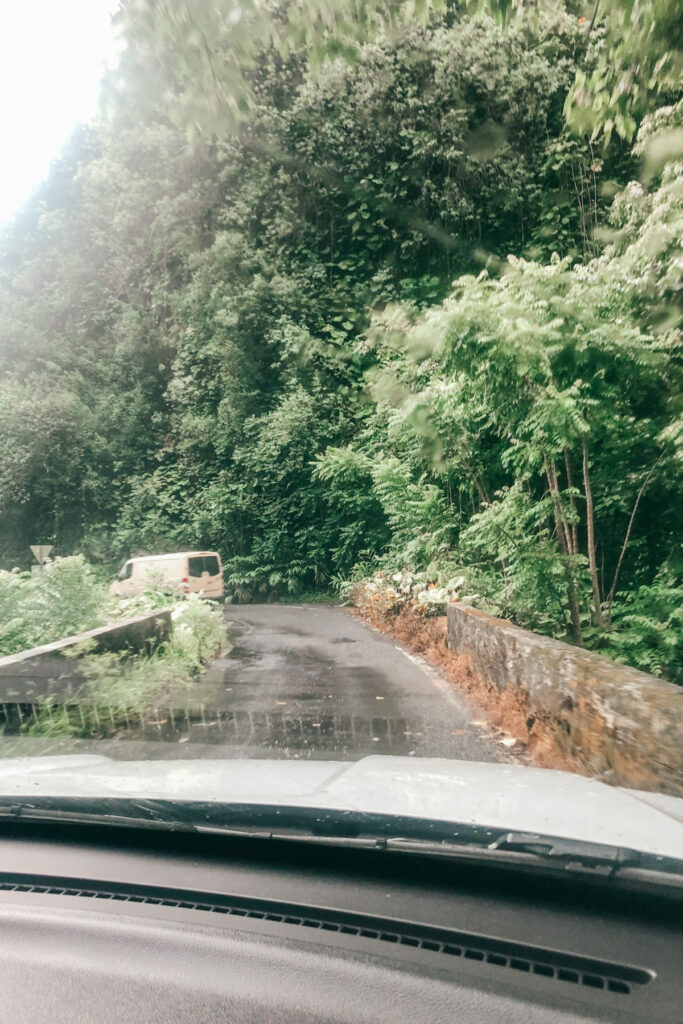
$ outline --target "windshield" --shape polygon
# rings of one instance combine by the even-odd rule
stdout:
[[[188,561],[189,570],[189,574],[193,576],[201,576],[206,573],[212,576],[216,576],[220,573],[219,562],[217,556],[208,555],[206,556],[200,556],[190,557]]]
[[[41,794],[31,813],[54,813],[58,800],[90,799],[162,802],[170,821],[183,802],[302,806],[396,818],[381,836],[406,838],[409,818],[481,827],[500,853],[508,833],[535,833],[683,858],[683,630],[680,313],[683,102],[675,5],[643,3],[638,21],[622,5],[553,0],[546,4],[357,3],[275,0],[102,0],[60,5],[60,21],[28,23],[8,6],[0,15],[0,38],[10,39],[26,89],[7,83],[1,102],[8,133],[7,204],[0,227],[0,801]],[[61,137],[41,131],[54,82],[67,66],[71,92],[59,93]],[[22,195],[10,177],[25,164]]]

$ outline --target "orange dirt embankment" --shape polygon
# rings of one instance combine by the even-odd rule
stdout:
[[[357,598],[355,613],[383,633],[391,635],[406,648],[421,656],[441,673],[472,707],[473,717],[486,720],[493,730],[520,760],[538,767],[559,769],[585,775],[589,773],[579,761],[560,748],[551,730],[547,729],[533,714],[520,694],[511,689],[501,692],[494,684],[486,682],[473,668],[468,657],[450,650],[447,644],[447,616],[427,616],[423,610],[407,603],[397,612]]]

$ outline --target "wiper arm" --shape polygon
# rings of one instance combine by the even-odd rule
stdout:
[[[0,821],[108,826],[213,835],[228,838],[284,841],[313,845],[363,849],[371,851],[441,857],[460,862],[487,864],[603,878],[653,879],[656,874],[678,889],[683,889],[683,860],[630,849],[533,833],[507,831],[483,826],[343,810],[277,805],[199,803],[149,799],[17,797],[0,799]]]
[[[507,832],[499,836],[493,842],[483,843],[479,842],[427,841],[416,838],[391,838],[386,841],[386,849],[439,854],[443,856],[459,857],[468,855],[500,862],[509,854],[508,860],[543,861],[546,865],[567,870],[582,870],[605,874],[613,874],[622,867],[643,865],[644,855],[632,850],[538,834]]]
[[[528,833],[508,832],[489,845],[488,849],[531,854],[562,865],[568,870],[589,871],[610,875],[627,866],[641,866],[643,856],[632,850],[600,844]]]
[[[580,876],[608,881],[613,879],[633,884],[644,884],[648,886],[664,886],[679,893],[683,890],[683,859],[641,852],[636,850],[531,833],[504,832],[488,843],[473,841],[455,842],[448,840],[435,841],[416,838],[391,838],[386,840],[384,848],[389,851],[432,855],[454,860],[528,869],[560,875]]]

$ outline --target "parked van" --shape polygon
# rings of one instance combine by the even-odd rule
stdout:
[[[139,595],[151,584],[158,584],[171,590],[187,594],[192,593],[200,593],[207,598],[218,600],[224,599],[224,589],[222,565],[220,557],[217,552],[207,551],[192,551],[150,556],[145,556],[129,559],[121,568],[110,588],[112,594],[120,597]]]

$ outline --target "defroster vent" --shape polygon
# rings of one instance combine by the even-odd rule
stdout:
[[[399,946],[405,946],[445,956],[483,963],[620,995],[628,995],[633,989],[650,983],[656,975],[650,970],[502,939],[361,914],[267,900],[148,887],[113,885],[93,887],[93,883],[75,885],[73,880],[44,879],[40,883],[15,875],[0,876],[0,891],[83,898],[153,905],[260,920],[348,935]]]

